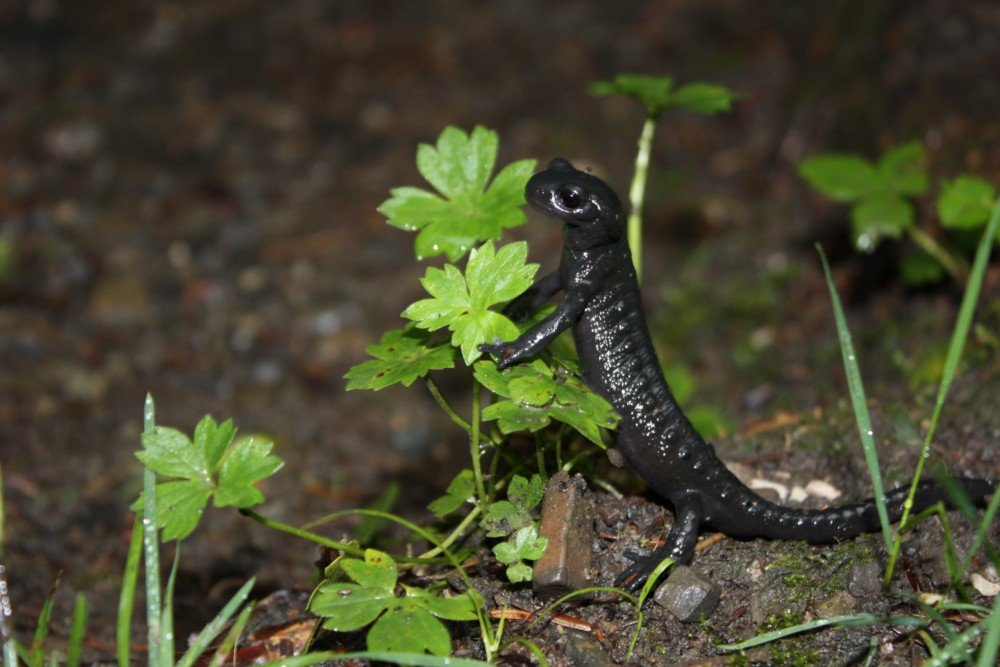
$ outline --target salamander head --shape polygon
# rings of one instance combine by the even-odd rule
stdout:
[[[538,211],[564,221],[567,226],[567,242],[580,249],[593,247],[617,241],[622,236],[622,212],[619,198],[607,184],[593,175],[576,169],[566,159],[556,158],[550,162],[547,169],[532,176],[526,187],[525,195],[529,204]]]

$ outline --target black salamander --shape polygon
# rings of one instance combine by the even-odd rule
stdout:
[[[552,313],[511,342],[481,345],[481,349],[496,356],[501,369],[539,353],[560,333],[572,327],[584,380],[613,405],[621,418],[615,447],[653,490],[673,506],[676,518],[663,547],[637,560],[616,581],[632,591],[638,590],[658,563],[668,556],[680,564],[691,560],[699,528],[705,524],[732,537],[801,540],[811,543],[832,543],[880,529],[874,501],[819,510],[797,510],[770,503],[741,483],[717,457],[713,447],[697,433],[675,400],[663,376],[644,317],[639,288],[623,224],[622,205],[613,190],[600,179],[576,169],[565,159],[554,159],[545,171],[535,174],[526,185],[526,200],[538,211],[564,221],[564,247],[559,270],[542,278],[504,310],[515,319],[525,319],[559,291],[566,293]],[[957,480],[973,501],[982,502],[996,489],[998,481],[966,478]],[[914,507],[920,509],[947,498],[940,485],[926,480],[919,485]],[[900,518],[907,487],[887,492],[885,497],[892,522]]]

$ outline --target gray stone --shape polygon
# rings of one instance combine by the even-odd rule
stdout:
[[[851,566],[848,577],[847,589],[850,594],[856,598],[862,598],[880,593],[881,587],[881,568],[877,563],[870,561],[866,562],[856,562]]]
[[[655,602],[668,610],[682,622],[697,622],[700,618],[709,616],[719,603],[721,596],[721,588],[713,582],[702,577],[688,566],[678,565],[670,572],[668,578],[659,588],[654,597]]]

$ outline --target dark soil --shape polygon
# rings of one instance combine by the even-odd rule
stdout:
[[[692,403],[717,407],[736,427],[714,442],[725,460],[748,464],[753,474],[793,485],[823,478],[856,499],[870,492],[846,397],[829,303],[813,244],[821,240],[832,256],[874,408],[901,403],[919,423],[930,415],[932,381],[961,296],[955,287],[909,291],[897,280],[895,247],[864,258],[850,252],[846,211],[813,195],[794,173],[794,163],[811,154],[843,150],[872,156],[913,137],[925,141],[935,175],[973,173],[1000,183],[1000,10],[994,2],[736,2],[723,0],[667,2],[263,2],[164,3],[24,0],[0,5],[0,240],[14,257],[0,277],[0,447],[4,496],[4,550],[17,636],[27,642],[47,592],[62,572],[53,619],[53,645],[64,640],[74,593],[89,598],[88,658],[107,659],[113,646],[118,587],[142,473],[136,459],[145,393],[156,397],[159,423],[190,430],[205,412],[274,438],[286,468],[265,486],[263,514],[295,524],[373,501],[395,480],[402,490],[396,511],[416,519],[466,462],[466,442],[422,389],[345,393],[342,376],[421,291],[409,234],[387,227],[375,208],[395,185],[420,184],[413,160],[416,143],[433,141],[445,125],[487,125],[501,134],[501,160],[566,156],[626,190],[642,113],[633,101],[590,98],[586,83],[628,71],[721,83],[745,94],[732,113],[713,118],[670,112],[659,125],[647,204],[646,301],[666,361],[690,368],[697,387]],[[886,557],[874,535],[836,548],[723,540],[697,556],[694,567],[724,587],[721,607],[701,625],[683,626],[661,609],[650,609],[635,664],[684,664],[714,659],[714,642],[753,636],[767,620],[812,617],[828,608],[885,612],[904,604],[897,596],[842,594],[845,574],[855,562]],[[316,551],[229,512],[213,511],[185,547],[177,604],[183,633],[196,630],[248,576],[258,576],[258,593],[310,585]],[[958,474],[998,475],[1000,272],[991,269],[964,370],[938,433],[938,458]],[[910,664],[926,654],[920,643],[889,627],[824,632],[753,659],[842,665],[863,656],[874,632],[883,664]],[[930,521],[916,531],[896,587],[909,593],[944,586],[939,527]],[[653,502],[632,496],[617,504],[600,494],[597,499],[621,536],[656,538],[671,517]],[[622,661],[635,611],[621,602],[596,602],[564,610],[604,629],[599,649]],[[879,415],[887,483],[904,483],[917,459]],[[530,239],[533,260],[552,268],[560,251],[557,228],[537,218],[508,237]],[[530,634],[554,664],[572,664],[565,644],[584,641],[566,629],[546,625]],[[492,575],[489,602],[532,601]],[[600,564],[607,582],[621,569],[623,543],[608,539],[615,560]],[[459,401],[467,380],[446,374],[441,383]],[[357,522],[343,521],[323,528],[331,537],[350,536]],[[953,516],[955,539],[967,544],[967,528]],[[464,638],[458,650],[476,654],[475,639]]]

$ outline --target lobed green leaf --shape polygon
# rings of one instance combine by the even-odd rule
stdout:
[[[900,197],[888,194],[883,194],[866,197],[851,209],[852,229],[857,249],[870,253],[884,237],[898,238],[914,225],[914,213],[912,205]]]
[[[443,597],[433,594],[422,588],[405,587],[407,596],[410,601],[437,617],[455,621],[475,620],[477,616],[478,603],[473,599],[473,595],[470,591],[451,597]]]
[[[384,333],[379,343],[367,346],[366,352],[375,358],[359,364],[350,369],[344,377],[348,380],[346,390],[365,389],[378,390],[399,383],[409,387],[417,378],[426,376],[430,371],[452,368],[454,364],[454,348],[448,345],[429,346],[430,335],[425,332],[411,327],[406,329],[394,330]]]
[[[171,427],[155,426],[152,432],[142,434],[143,450],[136,454],[140,461],[149,469],[161,476],[208,480],[210,479],[208,467],[204,451],[197,449],[188,437],[180,431]]]
[[[395,562],[389,555],[374,549],[365,549],[365,559],[345,558],[341,564],[342,570],[352,579],[359,584],[369,587],[392,591],[396,585],[397,575]]]
[[[284,464],[282,460],[270,454],[274,442],[260,438],[246,437],[235,443],[222,463],[214,503],[216,507],[232,506],[239,508],[249,508],[264,501],[264,494],[253,485],[278,471]]]
[[[671,96],[671,104],[699,113],[707,115],[713,115],[720,112],[728,112],[731,108],[732,102],[740,97],[740,95],[722,86],[700,82],[695,82],[680,87]]]
[[[369,631],[366,640],[369,651],[416,652],[420,653],[427,652],[437,656],[448,656],[451,651],[451,639],[443,623],[426,610],[403,600],[400,609],[391,611],[379,618]]]
[[[452,332],[452,345],[460,348],[465,362],[470,365],[483,354],[477,349],[480,344],[498,339],[509,341],[520,333],[515,324],[502,314],[490,310],[491,306],[517,296],[530,286],[538,265],[525,263],[527,251],[525,242],[511,243],[495,251],[492,242],[487,242],[470,254],[465,275],[450,263],[439,269],[429,266],[421,282],[432,298],[420,300],[410,305],[401,315],[413,320],[418,328],[434,330],[447,326]]]
[[[937,201],[937,211],[942,225],[949,228],[973,229],[983,226],[988,221],[996,196],[996,188],[988,182],[979,178],[967,176],[961,176],[944,184]]]
[[[879,160],[878,169],[882,181],[890,191],[900,195],[919,195],[924,193],[928,187],[929,179],[926,167],[926,154],[923,144],[917,140],[912,140],[888,150]]]
[[[429,510],[439,517],[446,515],[456,510],[464,504],[471,501],[475,498],[475,481],[472,470],[462,469],[449,485],[444,496],[437,498],[428,505]]]
[[[799,163],[797,171],[812,187],[835,201],[850,202],[887,189],[881,175],[872,163],[859,156],[844,154],[829,154],[808,158]]]
[[[503,229],[523,224],[527,219],[521,207],[524,203],[524,184],[535,168],[535,160],[522,160],[505,166],[487,188],[490,175],[495,165],[498,141],[496,133],[478,125],[469,135],[456,127],[447,127],[439,136],[436,145],[422,144],[418,147],[416,163],[421,174],[442,196],[418,187],[403,187],[390,189],[390,198],[378,206],[378,211],[387,217],[389,224],[408,231],[419,231],[415,241],[415,251],[418,259],[444,254],[452,261],[456,261],[479,243],[499,239]]]
[[[374,588],[351,582],[331,582],[321,585],[313,597],[309,608],[310,612],[324,618],[323,627],[329,630],[347,632],[359,629],[371,623],[388,609],[395,605],[397,600],[392,591],[379,588]]]

